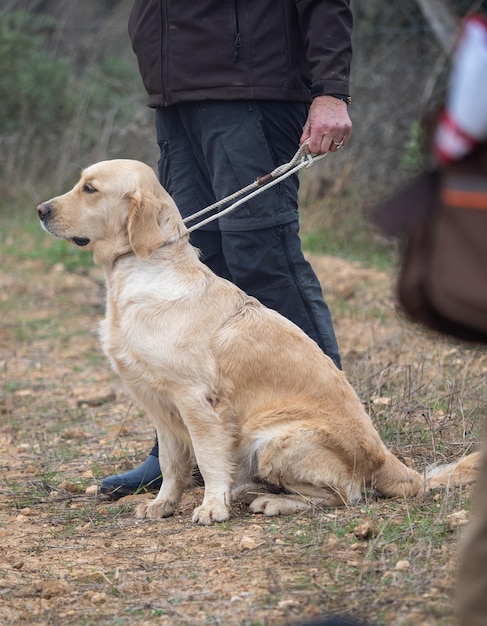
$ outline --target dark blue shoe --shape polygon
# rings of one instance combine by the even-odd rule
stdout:
[[[100,493],[108,496],[112,499],[118,499],[125,496],[139,493],[159,491],[162,484],[162,476],[159,464],[158,458],[151,454],[147,458],[141,465],[125,473],[105,478],[102,482],[100,488]]]

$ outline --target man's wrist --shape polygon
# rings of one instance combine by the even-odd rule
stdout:
[[[311,99],[313,100],[318,97],[323,96],[327,96],[335,98],[340,100],[344,102],[348,107],[352,101],[351,95],[335,92],[328,91],[324,85],[320,84],[316,84],[311,87]]]
[[[321,94],[324,95],[329,96],[340,100],[344,102],[347,106],[351,106],[352,100],[351,96],[343,94],[328,93],[326,94]]]

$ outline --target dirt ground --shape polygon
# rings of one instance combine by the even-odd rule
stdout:
[[[408,625],[454,624],[454,592],[458,539],[470,509],[470,489],[450,490],[409,502],[376,499],[370,493],[360,505],[342,510],[317,510],[294,517],[264,518],[250,514],[244,505],[236,506],[231,521],[206,528],[191,525],[191,510],[202,500],[201,486],[187,492],[175,517],[158,522],[134,519],[132,499],[112,503],[96,494],[96,486],[104,476],[127,470],[146,457],[154,434],[148,419],[130,401],[101,353],[95,331],[103,313],[103,292],[99,270],[70,272],[62,265],[4,255],[0,277],[0,577],[0,625],[151,624],[247,626],[297,624],[329,614],[347,614],[366,618],[369,624]],[[478,447],[480,426],[485,407],[486,353],[434,336],[409,325],[394,309],[392,272],[377,272],[329,256],[312,259],[333,312],[345,370],[391,448],[417,468],[438,461],[453,460]]]

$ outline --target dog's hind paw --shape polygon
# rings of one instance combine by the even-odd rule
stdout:
[[[310,505],[305,501],[291,497],[293,496],[268,494],[266,495],[259,496],[253,500],[248,509],[253,513],[260,513],[266,516],[291,515],[308,509]]]
[[[137,506],[135,512],[135,517],[141,519],[160,519],[172,516],[174,514],[175,506],[169,502],[159,502],[155,499],[147,502],[144,501]]]
[[[230,516],[229,508],[225,505],[217,503],[214,503],[210,505],[203,505],[195,509],[193,513],[192,520],[193,523],[201,525],[210,525],[214,522],[220,522],[228,520]]]

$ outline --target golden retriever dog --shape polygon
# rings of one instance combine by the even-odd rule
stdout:
[[[43,228],[52,235],[93,252],[94,260],[104,267],[107,290],[106,316],[99,329],[103,349],[137,403],[150,415],[157,430],[163,483],[156,498],[138,505],[137,517],[163,518],[173,514],[185,488],[191,484],[193,467],[197,464],[205,481],[203,503],[194,510],[192,521],[204,525],[229,519],[231,499],[260,490],[250,505],[251,511],[266,515],[291,514],[313,506],[335,507],[358,502],[367,486],[388,497],[407,497],[440,485],[458,485],[473,481],[478,460],[477,452],[449,465],[435,468],[424,475],[404,465],[386,447],[346,377],[305,333],[279,314],[267,308],[229,282],[216,276],[200,261],[175,204],[150,167],[133,160],[109,160],[87,167],[72,190],[36,207]]]

